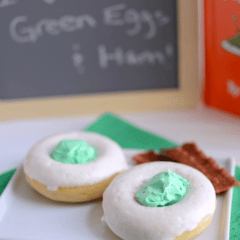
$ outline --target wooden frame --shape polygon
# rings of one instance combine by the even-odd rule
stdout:
[[[175,90],[152,90],[128,92],[111,93],[73,96],[36,98],[24,100],[12,100],[0,101],[0,120],[4,120],[30,118],[49,117],[70,116],[86,114],[100,114],[106,111],[110,111],[116,113],[151,111],[163,109],[172,109],[190,107],[194,107],[199,100],[199,87],[198,52],[198,0],[178,0],[178,29],[179,59],[178,66],[180,87]]]

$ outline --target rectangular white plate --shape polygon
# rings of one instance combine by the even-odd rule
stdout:
[[[101,205],[101,201],[97,201],[83,204],[76,204],[58,203],[47,199],[36,192],[29,186],[25,180],[22,167],[19,167],[5,190],[0,198],[0,240],[18,240],[22,239],[27,240],[61,240],[65,239],[78,240],[118,240],[120,239],[108,228],[106,224],[101,222],[101,218],[103,214]],[[215,240],[229,240],[229,234],[230,219],[232,196],[232,189],[222,195],[217,197],[217,207],[212,221],[209,227],[201,234],[194,239],[198,240],[204,240],[208,239]],[[234,175],[235,164],[233,159],[217,160],[219,166],[227,168],[231,175]],[[129,163],[132,156],[140,151],[130,150],[125,150]]]

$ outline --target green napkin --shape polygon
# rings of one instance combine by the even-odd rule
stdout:
[[[15,169],[10,170],[1,174],[0,177],[0,195],[1,195],[8,183],[15,172],[16,171],[16,167]]]
[[[127,149],[158,150],[161,148],[170,148],[175,147],[179,145],[171,141],[152,133],[143,130],[115,115],[111,113],[106,113],[101,115],[97,120],[84,129],[86,131],[98,133],[106,136],[115,141],[123,148]]]
[[[231,212],[230,227],[230,238],[231,240],[235,240],[240,239],[240,187],[236,188],[233,188],[233,195]],[[240,181],[240,167],[238,166],[236,166],[235,171],[235,176],[236,180]]]
[[[161,148],[169,148],[178,146],[179,144],[147,131],[143,130],[138,127],[115,115],[111,113],[105,113],[98,118],[92,123],[84,129],[85,131],[98,133],[106,136],[117,142],[121,147],[126,149],[158,150]],[[232,209],[231,217],[230,236],[230,240],[234,240],[239,239],[240,233],[239,229],[240,223],[240,187],[238,188],[234,188],[233,192]],[[0,195],[8,183],[16,169],[13,169],[0,175]],[[240,181],[240,167],[236,167],[235,172],[236,179]]]

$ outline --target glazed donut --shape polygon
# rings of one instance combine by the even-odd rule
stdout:
[[[98,134],[87,132],[73,132],[52,136],[44,139],[36,143],[29,151],[24,159],[23,168],[27,182],[37,191],[48,198],[58,201],[71,202],[80,202],[87,201],[101,197],[105,189],[113,179],[121,172],[128,168],[126,160],[122,149],[117,143],[106,137]],[[96,150],[96,158],[90,162],[82,164],[68,164],[56,161],[49,156],[58,143],[67,139],[77,139],[85,141]]]
[[[162,240],[187,240],[197,236],[200,233],[210,224],[216,207],[216,195],[212,184],[201,172],[193,168],[183,164],[171,162],[152,162],[136,166],[122,173],[112,181],[103,194],[103,203],[102,203],[104,215],[102,219],[116,235],[125,240],[153,240],[157,239]],[[136,192],[144,186],[152,177],[161,172],[168,172],[169,169],[179,175],[188,181],[188,185],[186,194],[182,200],[172,205],[161,207],[150,207],[140,204],[135,197]]]

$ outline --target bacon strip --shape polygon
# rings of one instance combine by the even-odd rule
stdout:
[[[215,189],[216,193],[221,193],[229,189],[234,186],[239,186],[239,182],[235,180],[235,178],[230,175],[226,169],[220,168],[217,164],[212,158],[208,158],[202,151],[200,151],[195,143],[185,143],[183,146],[175,148],[162,150],[167,155],[156,154],[152,151],[134,156],[133,159],[137,164],[154,161],[172,161],[185,164],[195,168],[202,172],[212,183]]]

